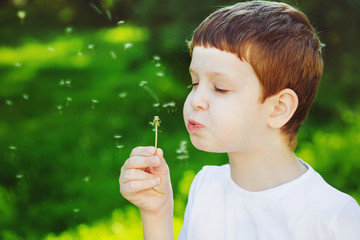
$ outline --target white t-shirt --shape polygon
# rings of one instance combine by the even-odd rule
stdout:
[[[261,192],[249,192],[238,186],[231,178],[229,164],[221,166],[205,166],[196,176],[191,186],[184,218],[184,223],[178,239],[183,240],[231,240],[235,239],[248,240],[325,240],[360,240],[360,207],[352,197],[335,189],[325,182],[321,176],[311,168],[308,164],[304,163],[308,169],[302,176],[288,183]]]

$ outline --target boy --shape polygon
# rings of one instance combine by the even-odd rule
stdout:
[[[246,239],[281,239],[325,240],[333,239],[360,240],[360,208],[354,199],[330,186],[306,163],[296,157],[293,152],[296,144],[296,133],[307,115],[316,93],[323,70],[320,43],[313,28],[305,15],[287,4],[261,1],[239,3],[219,10],[208,17],[196,30],[190,43],[191,64],[190,71],[193,87],[184,104],[184,119],[193,145],[200,150],[211,152],[228,152],[229,164],[222,166],[205,166],[196,176],[191,186],[183,225],[178,239]],[[140,209],[145,239],[173,239],[172,223],[173,201],[169,172],[161,149],[156,150],[152,147],[140,147],[134,149],[122,168],[119,181],[121,194]]]

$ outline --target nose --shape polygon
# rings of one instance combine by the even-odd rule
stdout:
[[[193,89],[191,95],[190,104],[193,109],[197,111],[200,110],[207,110],[209,107],[209,105],[207,93],[206,89],[204,87],[206,86],[201,86],[201,84],[200,84],[195,88]]]

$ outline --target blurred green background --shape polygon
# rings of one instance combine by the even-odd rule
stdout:
[[[141,239],[141,222],[137,210],[120,196],[118,184],[119,170],[133,148],[140,145],[154,145],[154,134],[150,123],[155,115],[159,115],[162,121],[159,137],[159,146],[164,150],[166,159],[170,167],[175,198],[175,212],[174,221],[175,235],[180,231],[189,186],[196,172],[205,164],[223,164],[227,162],[226,155],[200,152],[192,147],[182,120],[182,105],[188,92],[187,87],[191,81],[187,70],[190,60],[185,43],[191,37],[191,33],[204,18],[219,7],[231,4],[237,1],[205,0],[192,1],[186,0],[51,0],[9,0],[0,2],[0,235],[0,239],[12,240],[29,239]],[[360,44],[360,0],[303,0],[287,2],[298,7],[307,14],[326,46],[324,50],[325,70],[318,94],[309,117],[300,130],[297,155],[312,165],[333,186],[351,195],[360,203],[360,79]]]

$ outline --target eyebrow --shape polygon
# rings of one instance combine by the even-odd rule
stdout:
[[[205,73],[207,74],[205,75],[212,75],[226,77],[226,78],[230,77],[230,76],[221,72],[215,71],[210,71]],[[193,69],[189,68],[189,72],[194,74],[197,75],[197,74]]]

